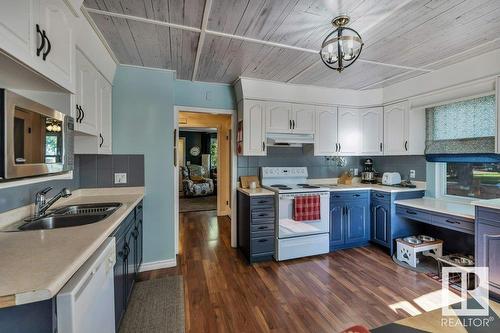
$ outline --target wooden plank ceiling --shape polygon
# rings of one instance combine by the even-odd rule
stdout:
[[[264,0],[208,0],[206,28],[202,25],[206,2],[202,0],[85,0],[84,4],[121,64],[177,70],[178,79],[231,83],[240,76],[277,81],[341,88],[360,89],[379,88],[458,62],[468,57],[500,48],[500,0]],[[350,26],[360,33],[365,44],[360,60],[340,74],[327,68],[321,62],[317,52],[323,39],[332,30],[330,22],[333,17],[346,12],[351,18]],[[195,31],[169,26],[164,22],[182,25]],[[195,66],[197,52],[200,52],[198,66]],[[281,43],[295,48],[281,47]]]

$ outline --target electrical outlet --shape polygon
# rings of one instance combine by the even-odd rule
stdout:
[[[115,173],[114,176],[114,183],[117,184],[126,184],[127,182],[127,173]]]
[[[415,170],[410,170],[410,178],[414,179],[415,177],[416,179],[416,174]]]
[[[359,171],[358,168],[355,168],[354,171],[354,176],[358,176],[359,175]]]

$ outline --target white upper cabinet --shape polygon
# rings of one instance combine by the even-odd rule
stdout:
[[[408,136],[409,128],[409,120],[408,101],[390,105],[384,107],[384,155],[405,155],[409,154],[409,134]]]
[[[266,131],[270,133],[290,133],[292,129],[292,109],[290,103],[270,102],[259,102],[266,104]]]
[[[74,46],[72,26],[73,15],[61,0],[39,0],[38,24],[45,38],[45,48],[41,56],[42,61],[46,62],[46,71],[51,78],[56,78],[57,82],[65,87],[70,87],[73,83]]]
[[[336,155],[338,151],[337,130],[338,112],[337,107],[316,107],[316,129],[314,139],[314,155],[319,156],[331,156]]]
[[[313,105],[293,104],[292,109],[292,118],[291,116],[292,124],[292,133],[303,134],[314,134],[315,130],[315,108]]]
[[[351,156],[360,155],[361,150],[362,134],[362,130],[360,124],[360,109],[339,108],[338,115],[338,140],[339,148],[338,146],[339,155],[344,156]]]
[[[74,50],[75,44],[73,36],[73,15],[63,0],[14,0],[5,2],[0,11],[0,49],[14,58],[55,83],[70,92],[74,92]]]
[[[267,149],[265,141],[266,139],[266,103],[261,101],[245,100],[241,103],[243,108],[240,112],[240,120],[243,120],[243,155],[252,156],[263,156],[267,154]]]
[[[32,14],[32,0],[17,0],[2,3],[2,7],[0,11],[0,49],[4,50],[11,54],[12,56],[25,62],[32,57],[31,52],[33,43],[33,38],[34,26]]]
[[[98,110],[99,114],[99,139],[98,150],[100,154],[112,154],[112,85],[100,74],[99,81],[99,88],[98,92],[99,94],[98,98],[99,106]]]
[[[79,51],[77,51],[76,58],[76,93],[75,116],[75,127],[76,131],[87,134],[97,136],[98,132],[98,84],[99,74],[95,68],[85,56]]]
[[[383,146],[384,134],[383,130],[384,116],[382,107],[372,107],[374,108],[361,109],[359,110],[360,126],[362,135],[360,153],[362,155],[383,155]]]

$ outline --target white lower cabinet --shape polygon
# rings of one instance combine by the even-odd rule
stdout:
[[[384,127],[383,118],[383,107],[372,107],[374,108],[359,109],[360,127],[362,135],[360,150],[360,155],[383,155],[383,142],[384,138],[383,125]]]
[[[314,155],[319,156],[332,156],[337,154],[338,150],[338,134],[337,130],[338,116],[338,111],[337,107],[322,107],[316,107],[316,129],[314,137]]]

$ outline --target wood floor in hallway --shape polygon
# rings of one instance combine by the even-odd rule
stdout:
[[[140,279],[151,279],[176,274],[184,275],[185,294],[186,332],[337,332],[356,324],[373,328],[410,316],[402,310],[391,310],[391,305],[406,301],[422,312],[414,299],[440,289],[441,285],[422,274],[410,271],[396,265],[387,254],[375,246],[339,251],[325,255],[282,262],[266,262],[250,266],[238,250],[230,247],[230,218],[217,218],[214,212],[181,213],[180,224],[180,251],[178,267],[141,273]]]

